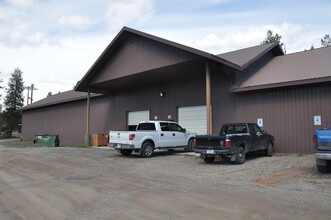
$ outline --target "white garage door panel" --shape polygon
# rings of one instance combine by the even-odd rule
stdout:
[[[196,132],[199,134],[206,134],[207,132],[206,111],[206,106],[194,106],[192,107],[182,107],[178,108],[178,123],[189,131]]]
[[[146,121],[149,120],[150,117],[149,110],[144,110],[146,111],[136,111],[128,112],[128,125],[136,125],[140,122],[142,121]]]

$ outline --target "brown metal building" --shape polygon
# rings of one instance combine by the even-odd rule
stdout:
[[[265,130],[274,135],[276,140],[275,152],[311,153],[311,137],[314,129],[329,127],[331,123],[331,47],[285,55],[277,43],[262,45],[218,55],[214,55],[135,30],[124,27],[83,77],[76,85],[75,90],[55,95],[23,107],[22,139],[33,139],[36,133],[48,133],[59,134],[62,143],[84,143],[87,134],[96,133],[106,133],[110,130],[123,130],[141,120],[151,119],[172,120],[177,121],[186,128],[201,133],[218,133],[221,125],[227,122],[259,122]]]

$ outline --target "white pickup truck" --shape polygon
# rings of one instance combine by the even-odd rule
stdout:
[[[143,121],[138,124],[135,131],[109,131],[109,146],[113,148],[122,154],[126,156],[131,155],[133,151],[138,152],[143,157],[149,157],[153,156],[154,150],[157,149],[164,149],[187,148],[188,151],[192,151],[192,144],[196,133],[187,132],[187,131],[175,122],[165,121]]]

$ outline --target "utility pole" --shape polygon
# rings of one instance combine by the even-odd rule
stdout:
[[[29,97],[30,93],[30,90],[31,88],[32,87],[28,86],[24,88],[27,89],[27,106],[29,103],[29,99],[30,95]]]
[[[29,104],[29,100],[30,100],[30,104],[32,104],[33,100],[33,90],[38,90],[37,87],[36,89],[34,84],[31,84],[31,86],[28,86],[24,88],[27,89],[27,105]],[[31,95],[30,93],[31,90]]]
[[[31,103],[29,104],[32,104],[33,100],[33,90],[37,90],[37,88],[33,87],[36,85],[32,84],[31,85],[31,99],[30,97]]]

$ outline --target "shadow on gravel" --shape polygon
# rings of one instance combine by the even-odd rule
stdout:
[[[266,157],[262,152],[256,152],[254,153],[250,153],[246,154],[246,156],[245,163],[248,163],[251,161]],[[207,164],[208,165],[238,165],[233,162],[230,161],[230,158],[216,158],[214,162],[210,164]],[[206,163],[202,160],[201,159],[201,163],[206,164]]]
[[[151,158],[164,157],[171,156],[175,156],[180,154],[181,153],[190,153],[184,150],[176,150],[172,151],[162,150],[156,150]],[[117,157],[129,158],[134,159],[140,158],[141,159],[150,159],[148,158],[142,158],[139,154],[134,152],[130,156],[126,156],[122,155],[121,154],[117,152],[114,156]]]

